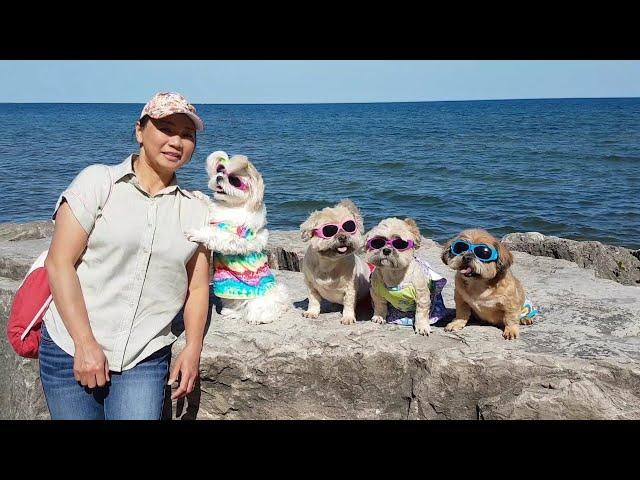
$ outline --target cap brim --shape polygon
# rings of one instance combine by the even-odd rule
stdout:
[[[194,123],[197,131],[202,131],[204,128],[204,124],[202,120],[196,115],[190,112],[185,112],[185,113]]]

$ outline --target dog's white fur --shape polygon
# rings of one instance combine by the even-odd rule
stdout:
[[[207,156],[206,169],[210,179],[207,185],[215,192],[213,201],[206,195],[197,191],[192,194],[207,203],[209,211],[209,221],[224,222],[247,227],[257,233],[253,239],[242,238],[233,233],[211,226],[184,232],[190,241],[202,243],[211,251],[229,255],[245,254],[264,251],[268,241],[268,231],[266,227],[266,209],[263,203],[264,185],[262,177],[246,156],[236,155],[229,158],[225,152],[217,151]],[[231,318],[245,318],[249,324],[271,323],[289,309],[290,302],[287,289],[278,282],[265,296],[245,300],[221,299],[223,316]],[[216,165],[223,159],[228,162],[230,170],[246,181],[249,187],[248,192],[243,192],[229,184],[216,170]]]

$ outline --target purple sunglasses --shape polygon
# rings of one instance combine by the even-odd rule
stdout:
[[[354,220],[349,219],[342,223],[342,225],[334,224],[325,224],[313,230],[313,234],[318,237],[326,239],[330,238],[336,235],[339,231],[343,231],[349,234],[354,234],[357,230],[357,225]]]
[[[378,250],[386,246],[391,246],[398,251],[404,251],[410,249],[414,247],[414,241],[410,239],[408,240],[404,240],[400,238],[396,238],[389,240],[383,237],[374,237],[367,241],[367,246],[369,250]]]

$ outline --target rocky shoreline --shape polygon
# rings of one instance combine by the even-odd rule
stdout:
[[[429,338],[414,335],[411,328],[368,323],[368,312],[358,312],[360,322],[350,327],[339,324],[339,309],[329,304],[317,321],[301,317],[307,298],[299,269],[305,248],[297,232],[271,232],[268,254],[279,281],[288,285],[294,305],[290,311],[274,324],[254,326],[240,322],[224,321],[214,313],[204,342],[200,385],[186,401],[167,404],[167,414],[175,418],[366,419],[496,419],[509,418],[640,419],[640,254],[636,251],[590,242],[579,242],[533,233],[513,233],[502,239],[515,253],[514,273],[521,279],[529,295],[542,311],[532,327],[522,327],[519,341],[503,341],[500,330],[486,325],[471,325],[459,332],[448,333],[439,325]],[[4,331],[13,293],[33,260],[50,243],[51,222],[34,222],[26,224],[0,224],[0,322]],[[48,419],[37,371],[37,362],[16,356],[3,333],[0,343],[0,419]],[[439,261],[440,245],[427,239],[417,253],[450,281],[444,291],[445,304],[453,307],[453,273]],[[183,346],[180,338],[174,352]]]

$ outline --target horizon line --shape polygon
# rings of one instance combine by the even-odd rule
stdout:
[[[615,96],[611,97],[539,97],[517,98],[465,99],[435,100],[406,100],[396,101],[392,100],[386,101],[331,102],[285,102],[249,103],[214,103],[192,102],[195,105],[228,105],[232,106],[239,105],[356,105],[379,104],[431,103],[475,102],[523,101],[544,100],[572,100],[595,99],[640,99],[640,96],[626,96],[618,97]],[[92,104],[117,105],[144,105],[146,102],[84,102],[62,101],[28,101],[26,102],[0,102],[0,104],[63,104],[88,105]]]

